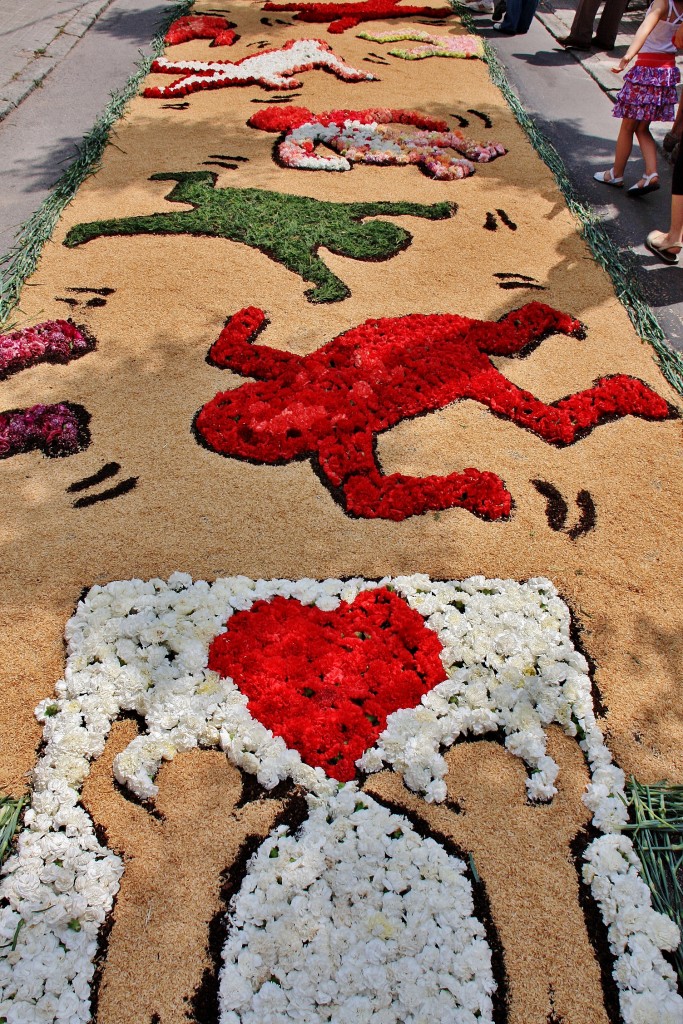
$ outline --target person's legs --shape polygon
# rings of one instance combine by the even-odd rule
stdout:
[[[675,119],[671,129],[664,138],[663,143],[664,150],[671,153],[683,136],[683,93],[678,104]]]
[[[608,50],[614,47],[619,28],[620,21],[628,4],[628,0],[606,0],[595,34],[595,43],[601,47]]]
[[[643,157],[645,165],[645,175],[649,177],[657,174],[657,152],[656,145],[650,131],[650,122],[644,121],[640,121],[636,123],[635,132]]]
[[[504,33],[515,34],[518,32],[518,27],[522,9],[523,0],[507,0],[507,5],[505,14],[501,22],[497,23],[495,27]]]
[[[683,134],[683,95],[682,95],[678,105],[675,120],[671,130],[673,134],[679,137]]]
[[[637,120],[629,118],[622,119],[616,146],[614,163],[613,167],[615,177],[622,177],[627,163],[632,151],[634,134],[639,123]]]
[[[564,39],[558,40],[562,45],[568,45],[577,44],[586,48],[590,48],[592,39],[593,25],[601,0],[580,0],[570,30],[569,36]]]
[[[676,246],[681,247],[683,244],[683,194],[672,195],[670,221],[670,226],[668,231],[664,237],[667,246]]]
[[[518,27],[522,11],[523,0],[507,0],[507,5],[505,15],[501,22],[497,23],[496,26],[501,32],[509,34],[515,34],[519,31]]]
[[[645,246],[667,263],[674,263],[678,261],[678,255],[683,247],[683,149],[681,147],[673,171],[671,208],[670,217],[670,225],[667,233],[656,230],[649,233],[645,242]]]
[[[539,0],[522,0],[522,7],[517,30],[518,34],[524,34],[528,32],[534,17],[538,4]]]

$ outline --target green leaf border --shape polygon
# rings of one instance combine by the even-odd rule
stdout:
[[[631,823],[623,828],[629,832],[642,866],[642,874],[651,891],[653,907],[659,912],[667,915],[677,924],[683,936],[683,786],[670,784],[665,781],[649,785],[641,784],[631,777],[627,791]],[[672,955],[673,965],[678,975],[680,986],[683,986],[683,939]]]

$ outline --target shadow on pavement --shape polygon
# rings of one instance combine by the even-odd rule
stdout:
[[[146,47],[160,25],[168,16],[168,5],[164,3],[159,4],[145,11],[133,10],[119,10],[114,6],[108,9],[105,15],[96,21],[92,28],[93,32],[104,34],[117,39],[133,42],[142,47]]]

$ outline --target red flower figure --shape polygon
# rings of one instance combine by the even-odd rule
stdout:
[[[415,16],[440,19],[446,18],[454,12],[450,6],[439,8],[401,5],[399,0],[361,0],[361,2],[341,3],[292,2],[281,4],[268,1],[262,9],[271,12],[296,11],[296,20],[312,23],[330,22],[328,32],[338,34],[365,21],[390,19]]]
[[[236,26],[223,17],[203,15],[188,15],[178,19],[171,24],[164,38],[164,42],[168,45],[175,45],[196,39],[212,39],[211,46],[232,46],[240,37],[233,30]]]
[[[546,442],[559,446],[570,445],[599,425],[630,414],[657,421],[678,415],[665,401],[640,380],[623,375],[601,378],[590,389],[547,404],[512,383],[492,364],[490,356],[525,356],[552,332],[583,337],[581,322],[544,304],[532,302],[492,323],[449,314],[415,315],[366,321],[304,357],[252,342],[266,322],[262,311],[251,306],[231,318],[209,352],[209,362],[259,380],[217,395],[200,410],[193,425],[200,440],[215,453],[273,466],[309,457],[322,480],[350,516],[399,520],[428,511],[460,507],[491,521],[510,515],[511,497],[499,475],[470,468],[444,476],[415,477],[383,473],[375,449],[376,436],[406,419],[441,409],[464,398],[478,401],[500,416],[526,428]]]
[[[248,698],[250,714],[300,753],[303,760],[341,782],[351,780],[356,773],[355,762],[373,744],[386,726],[387,716],[397,709],[416,706],[424,694],[447,678],[440,659],[441,644],[436,634],[425,626],[423,617],[393,592],[382,588],[361,593],[352,604],[343,603],[336,611],[326,612],[280,597],[255,602],[249,611],[238,612],[229,619],[226,632],[215,638],[209,650],[209,667],[223,677],[230,677]]]

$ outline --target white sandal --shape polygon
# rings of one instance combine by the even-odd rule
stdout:
[[[653,183],[653,179],[658,178],[658,172],[655,172],[649,175],[643,175],[642,179],[645,185],[641,186],[637,183],[630,187],[627,191],[627,195],[634,197],[638,197],[643,196],[660,188],[659,182]]]
[[[608,170],[600,172],[597,172],[593,175],[594,179],[602,183],[618,188],[623,188],[624,181],[623,177],[616,177],[614,174],[614,169],[613,167]]]

